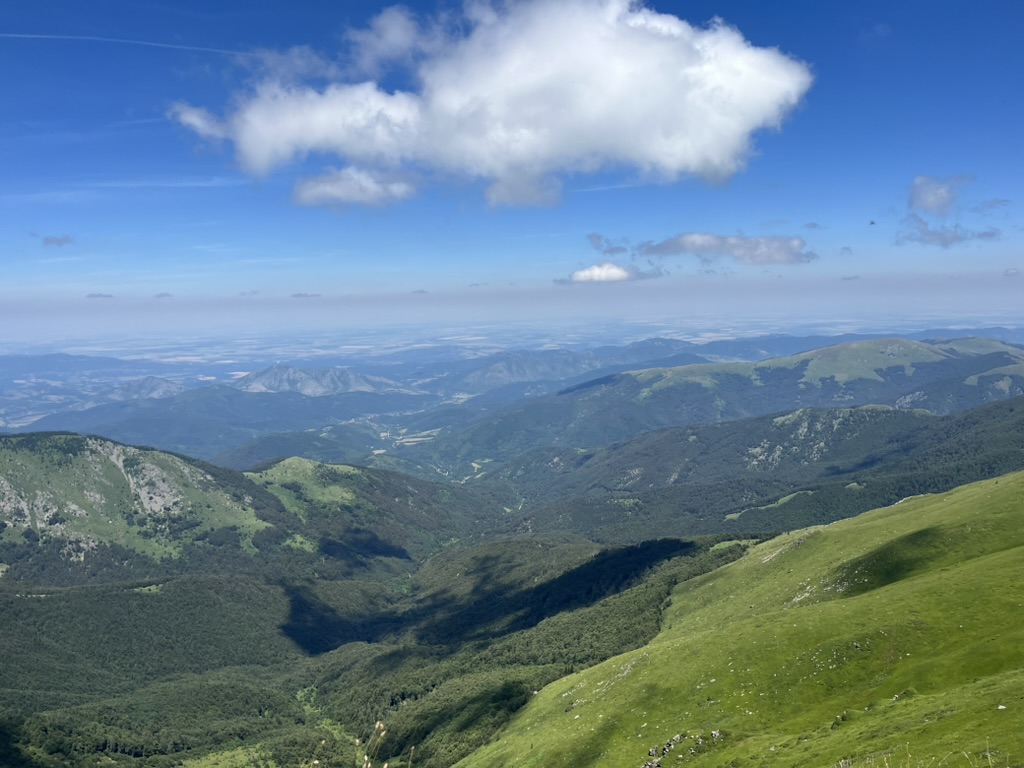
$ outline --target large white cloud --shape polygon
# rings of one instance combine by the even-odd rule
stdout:
[[[726,256],[742,263],[753,265],[790,264],[808,262],[818,257],[815,253],[807,249],[807,244],[802,238],[782,236],[725,236],[706,233],[683,233],[663,241],[645,243],[638,249],[641,254],[651,256],[693,255],[705,260]]]
[[[269,76],[236,98],[223,118],[190,104],[176,104],[170,115],[203,137],[233,141],[242,168],[261,175],[311,155],[325,155],[375,179],[385,174],[393,180],[404,171],[486,181],[492,203],[539,203],[557,199],[562,175],[614,169],[665,182],[691,174],[720,180],[742,168],[749,154],[753,132],[778,125],[804,94],[813,80],[807,66],[773,49],[753,47],[737,30],[719,21],[704,29],[626,0],[522,0],[499,5],[468,4],[465,17],[452,24],[442,46],[439,23],[418,24],[406,10],[386,9],[364,29],[347,33],[356,70],[373,74],[398,61],[412,67],[416,90],[388,92],[373,80],[312,85]]]

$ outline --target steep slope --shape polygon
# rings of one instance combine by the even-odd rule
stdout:
[[[1024,624],[1020,620],[1024,596],[1024,474],[1015,474],[881,509],[834,525],[795,532],[754,547],[742,560],[677,587],[660,636],[644,647],[549,685],[532,698],[495,741],[458,764],[463,767],[605,765],[626,766],[817,765],[1021,765],[1024,753]]]
[[[272,578],[303,579],[315,574],[329,580],[363,577],[387,580],[457,541],[473,542],[484,533],[505,532],[505,513],[485,496],[458,486],[433,483],[384,471],[325,464],[293,459],[248,476],[156,450],[135,448],[99,438],[57,433],[0,436],[0,575],[5,581],[68,586],[129,580],[162,579],[184,574],[232,572]]]
[[[267,504],[257,488],[238,477],[213,476],[210,469],[178,456],[123,445],[102,439],[68,434],[35,434],[0,437],[0,559],[15,558],[14,575],[19,574],[18,562],[27,558],[25,546],[57,556],[68,567],[118,559],[126,554],[156,562],[181,556],[186,546],[219,529],[235,530],[239,544],[250,548],[253,535],[270,525],[257,517],[257,511]]]

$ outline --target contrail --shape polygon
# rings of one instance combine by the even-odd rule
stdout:
[[[70,41],[76,41],[109,43],[188,51],[211,53],[225,55],[252,57],[259,56],[255,53],[206,47],[182,45],[150,41],[92,36],[39,34],[0,33],[0,38],[11,39]]]

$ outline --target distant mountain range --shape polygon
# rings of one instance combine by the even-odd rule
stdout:
[[[398,383],[380,377],[359,375],[342,368],[316,369],[307,369],[278,365],[261,371],[240,377],[231,386],[242,391],[254,393],[281,393],[290,392],[312,397],[318,397],[356,392],[400,392],[416,394],[416,392]]]
[[[712,423],[803,408],[881,404],[906,409],[915,408],[941,414],[1024,394],[1024,348],[993,340],[972,338],[948,341],[918,342],[900,338],[854,342],[755,363],[724,363],[648,369],[612,375],[571,386],[553,395],[531,398],[479,417],[467,426],[441,431],[435,439],[409,448],[398,454],[448,468],[458,477],[471,475],[488,462],[502,462],[535,447],[596,447],[666,427]]]

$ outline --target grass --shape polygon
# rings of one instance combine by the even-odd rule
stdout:
[[[309,501],[331,504],[341,504],[352,503],[357,496],[342,484],[346,476],[358,475],[359,470],[354,467],[338,464],[327,465],[301,458],[288,458],[263,471],[248,474],[252,479],[264,486],[281,500],[289,511],[303,519]],[[329,471],[330,475],[324,475],[325,467]]]
[[[948,356],[929,344],[901,339],[884,339],[845,344],[795,356],[796,361],[809,360],[803,381],[815,383],[832,375],[840,383],[857,379],[884,381],[877,371],[901,365],[908,375],[913,374],[915,363],[942,361]]]
[[[725,520],[734,520],[749,512],[754,512],[773,509],[780,507],[798,497],[802,495],[813,495],[813,491],[806,490],[802,490],[784,496],[769,504],[745,509],[738,512],[725,515]]]
[[[676,588],[660,634],[648,645],[541,689],[496,740],[458,764],[463,768],[513,766],[643,765],[652,746],[660,751],[676,735],[686,736],[661,759],[663,768],[677,765],[856,766],[1023,765],[1024,747],[1024,528],[1021,524],[1024,474],[1016,474],[935,496],[920,497],[840,523],[791,533],[756,546],[741,560]]]

